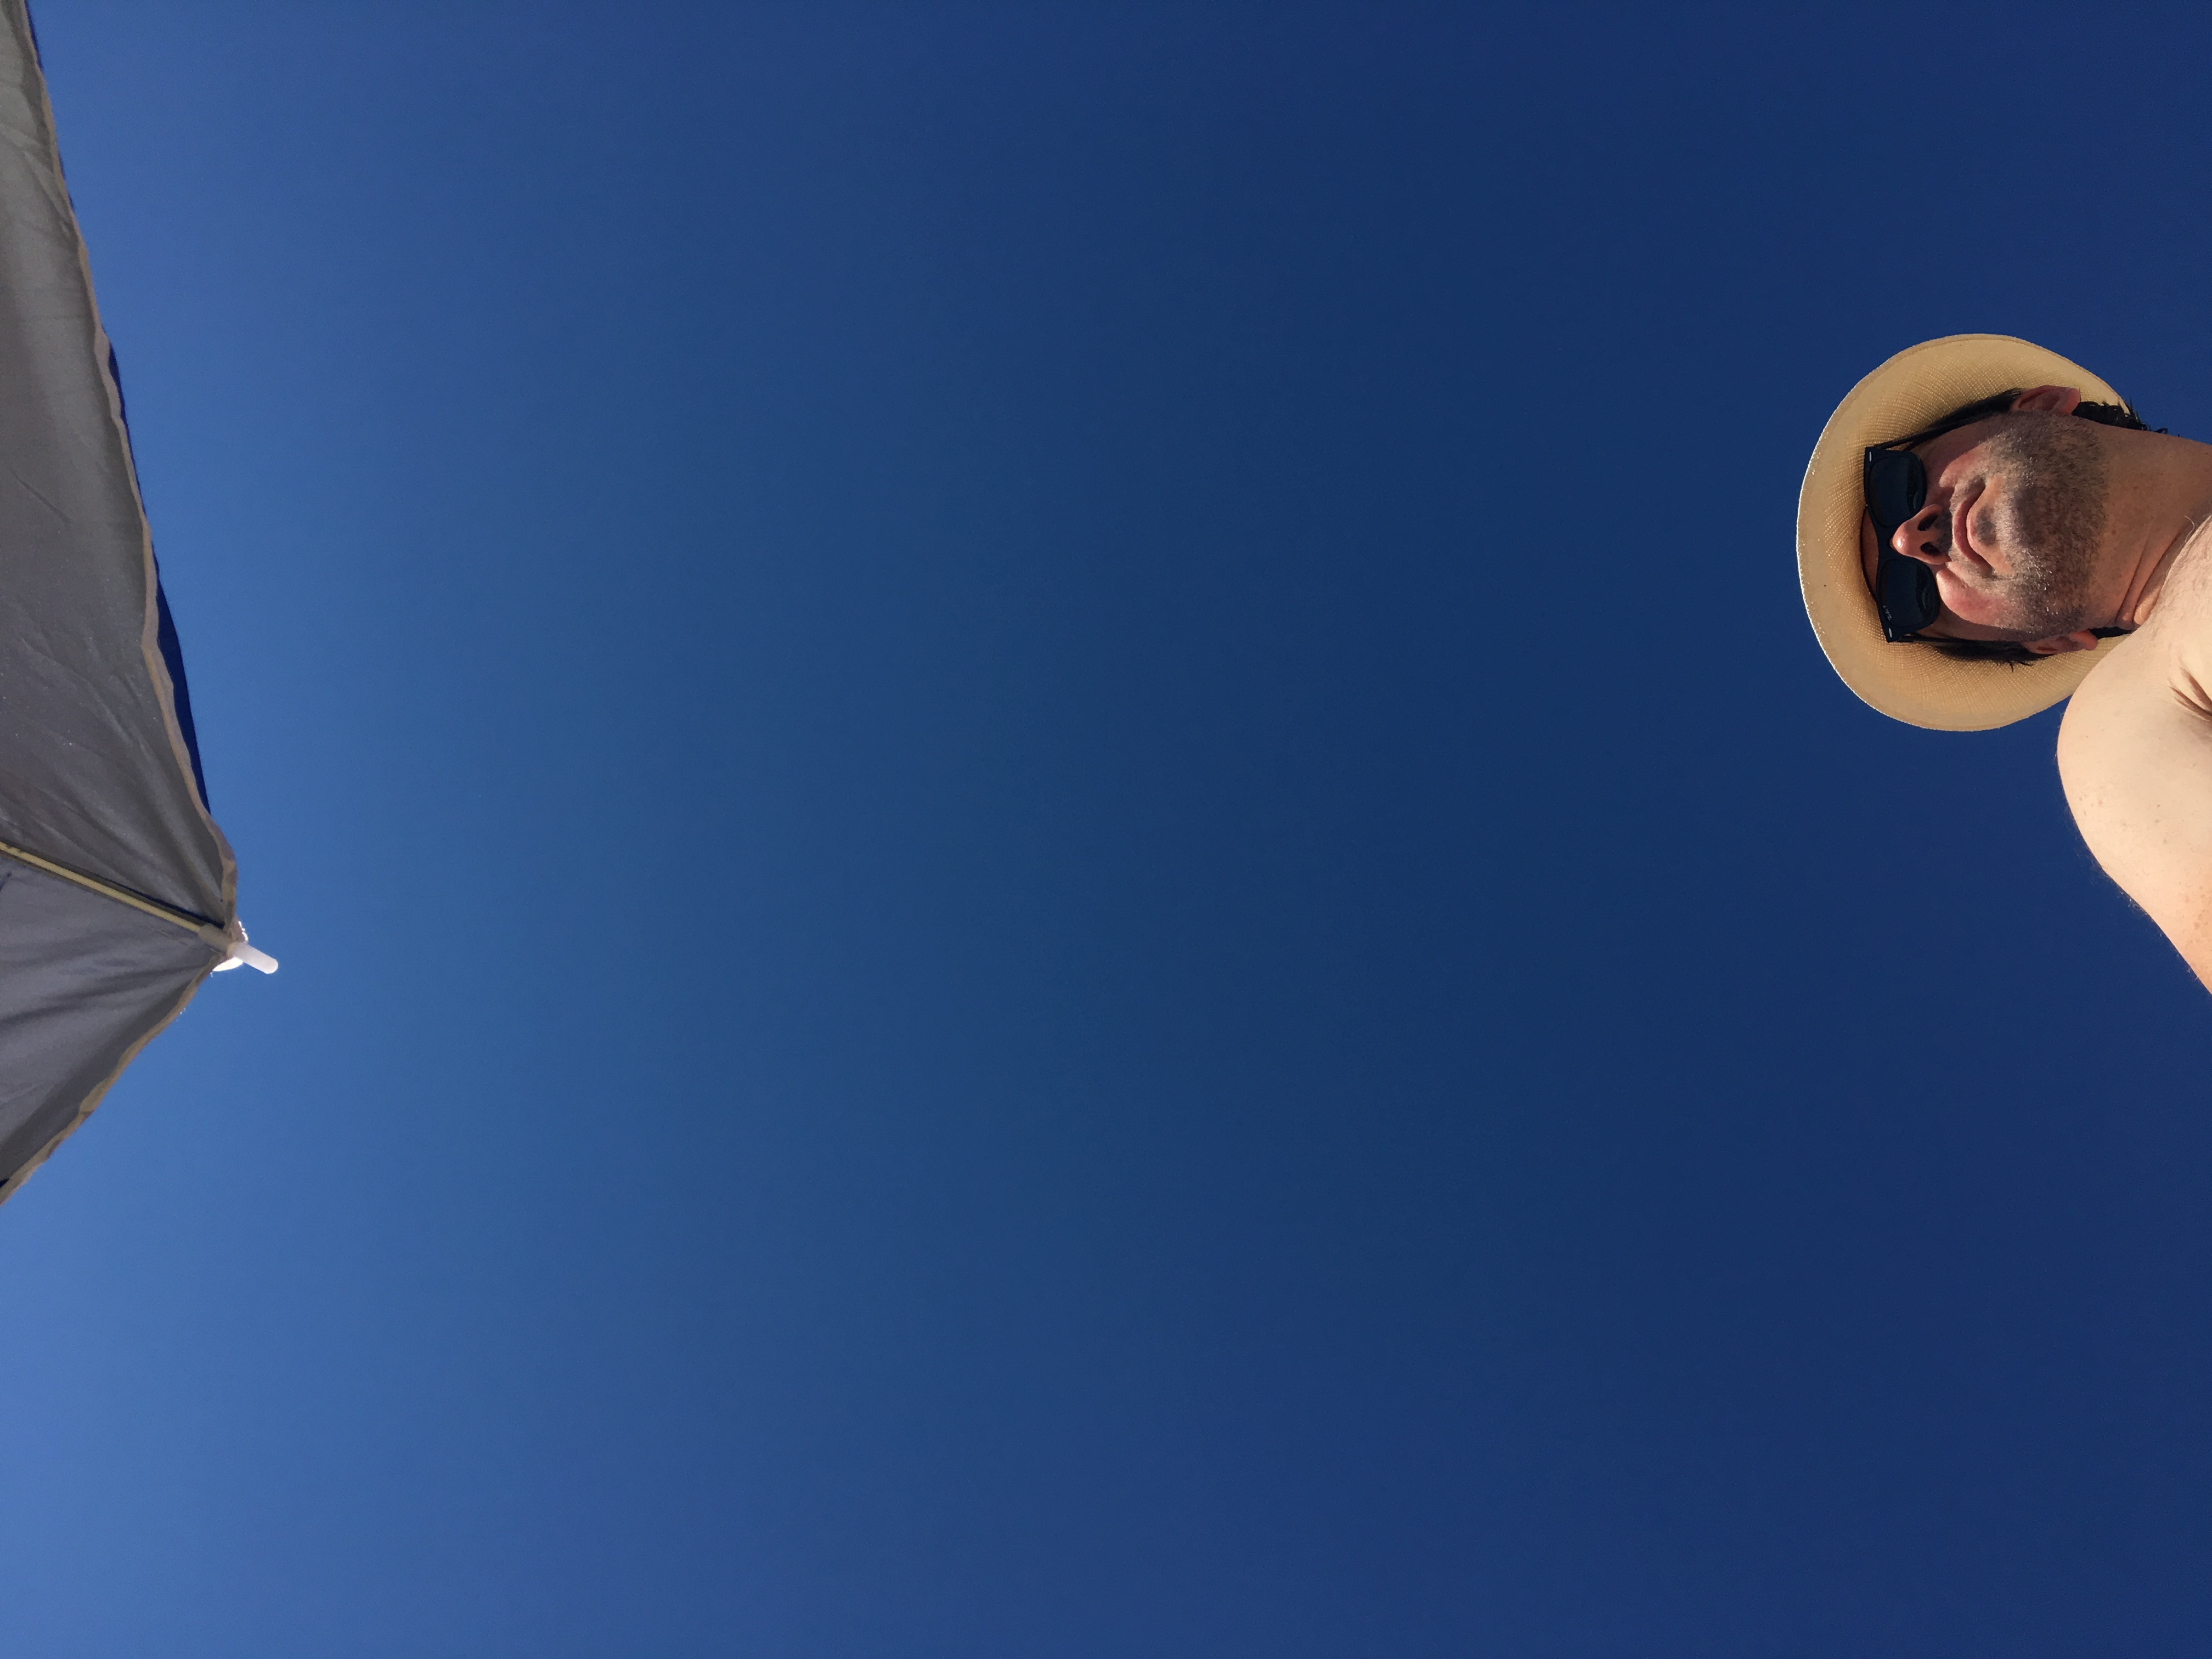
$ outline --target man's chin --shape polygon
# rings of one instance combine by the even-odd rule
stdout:
[[[1934,627],[1926,631],[1929,636],[1974,643],[2025,644],[2051,636],[2045,633],[2032,633],[2018,629],[1966,623],[1947,613]]]
[[[2097,621],[2077,611],[2020,616],[1977,622],[1960,617],[1946,608],[1937,626],[1944,635],[1966,641],[2033,646],[2040,642],[2061,641],[2069,635],[2100,625]]]

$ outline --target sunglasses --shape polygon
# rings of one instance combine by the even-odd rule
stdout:
[[[1921,459],[1909,451],[1893,448],[1868,448],[1864,453],[1863,494],[1880,550],[1874,584],[1875,599],[1886,641],[1907,642],[1941,616],[1942,600],[1933,570],[1924,563],[1897,553],[1892,544],[1896,531],[1923,510],[1927,495],[1927,476]]]

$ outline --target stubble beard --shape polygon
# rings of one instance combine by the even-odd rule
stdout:
[[[2006,615],[1991,622],[2027,641],[2048,638],[2099,625],[2091,591],[2095,582],[2097,555],[2106,526],[2109,490],[2107,463],[2095,432],[2078,418],[2040,410],[2014,413],[1986,442],[1992,471],[2003,472],[2010,487],[1999,523],[2000,539],[2011,556],[2013,573],[2004,586]]]

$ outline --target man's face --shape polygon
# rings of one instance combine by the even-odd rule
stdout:
[[[1932,567],[1943,604],[1943,617],[1927,632],[1964,639],[2042,641],[2099,624],[2098,596],[2093,592],[2106,517],[2108,471],[2094,427],[2069,415],[2032,410],[1998,416],[1945,434],[1917,449],[1929,479],[1926,504],[1892,539],[1894,550]],[[1862,551],[1870,584],[1877,556],[1871,521],[1863,523]]]

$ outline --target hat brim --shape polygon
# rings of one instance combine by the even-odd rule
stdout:
[[[2085,401],[2123,402],[2109,384],[2068,359],[2027,341],[1999,335],[1960,335],[1929,341],[1897,354],[1859,381],[1831,416],[1808,463],[1799,500],[1797,546],[1801,584],[1808,617],[1830,664],[1854,694],[1886,715],[1923,727],[1959,731],[1988,730],[2023,720],[2069,696],[2116,639],[2101,641],[2098,650],[2054,656],[2027,665],[1955,659],[1930,646],[1887,643],[1864,577],[1861,549],[1863,450],[1921,428],[1964,404],[2008,390],[2048,384],[2076,387]]]

